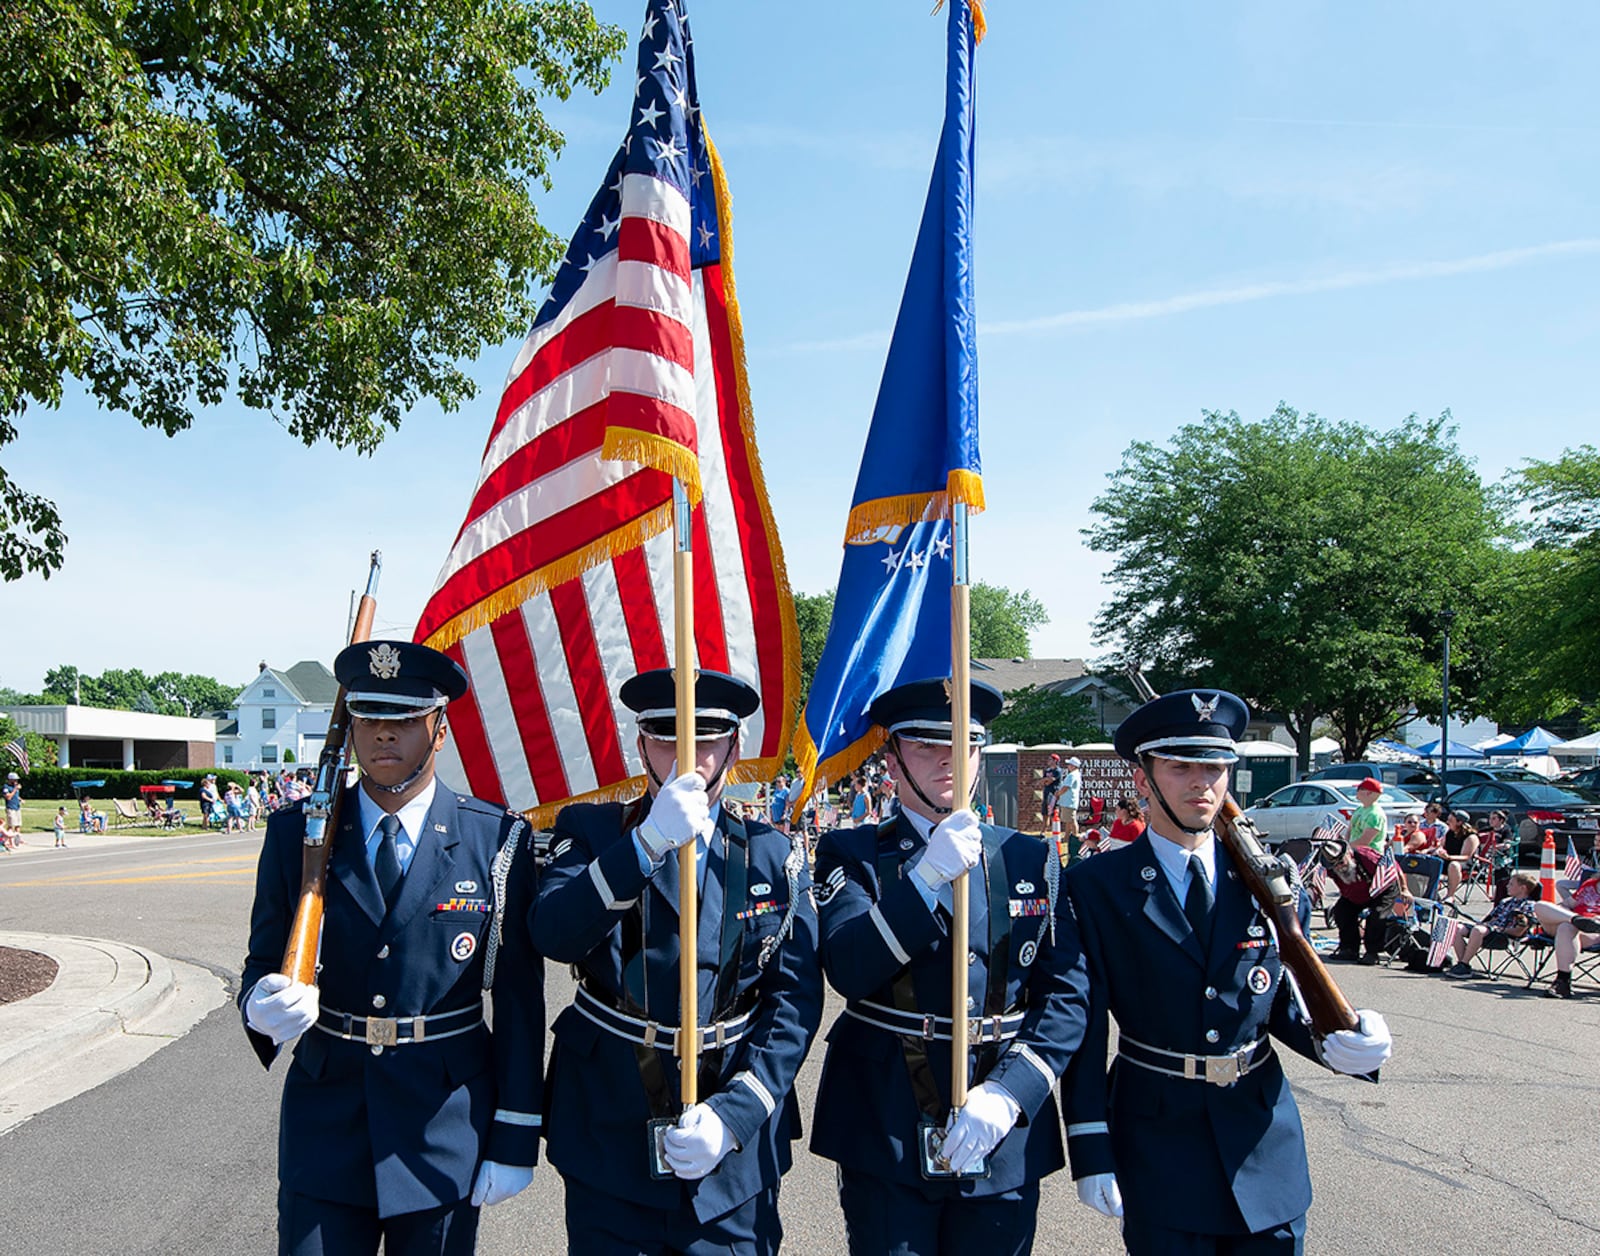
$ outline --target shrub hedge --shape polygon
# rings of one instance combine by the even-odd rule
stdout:
[[[88,791],[91,797],[139,798],[138,786],[180,780],[195,781],[193,788],[174,791],[178,799],[198,797],[200,783],[206,775],[213,773],[217,776],[219,789],[225,789],[228,782],[237,782],[243,789],[249,785],[247,772],[230,768],[187,768],[160,770],[123,770],[78,768],[36,767],[21,779],[24,798],[65,799],[74,797],[73,780],[105,780],[105,785]]]

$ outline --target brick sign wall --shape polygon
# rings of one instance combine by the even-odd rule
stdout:
[[[1087,808],[1089,799],[1097,797],[1105,800],[1107,813],[1121,795],[1134,793],[1131,766],[1112,751],[1092,751],[1056,752],[1024,748],[1017,751],[1018,785],[1018,828],[1027,831],[1040,831],[1048,827],[1048,818],[1043,816],[1043,774],[1050,765],[1050,753],[1062,753],[1062,758],[1075,757],[1082,761],[1082,785],[1080,792],[1080,811]]]

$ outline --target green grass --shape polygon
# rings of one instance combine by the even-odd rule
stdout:
[[[76,837],[90,838],[99,835],[80,834],[78,830],[78,805],[76,799],[34,800],[24,797],[22,812],[24,839],[29,844],[36,844],[42,835],[52,845],[54,820],[57,808],[64,806],[66,810],[66,835],[69,843]],[[180,829],[165,829],[158,825],[120,823],[111,799],[91,797],[91,809],[106,813],[106,834],[162,836],[204,831],[198,821],[199,807],[194,801],[178,804],[186,817],[186,824]],[[142,799],[137,805],[143,810]]]

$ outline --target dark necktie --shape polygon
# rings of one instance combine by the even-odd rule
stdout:
[[[386,907],[392,907],[403,876],[398,854],[396,841],[401,825],[396,815],[386,813],[380,821],[379,829],[381,836],[374,860],[374,869]]]
[[[1196,936],[1204,943],[1209,940],[1209,926],[1213,901],[1213,895],[1201,861],[1197,855],[1191,854],[1189,858],[1189,868],[1190,880],[1184,903],[1184,912]]]

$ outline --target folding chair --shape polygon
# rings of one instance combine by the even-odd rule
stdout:
[[[136,825],[145,823],[145,817],[141,815],[135,802],[131,800],[112,799],[115,811],[114,824],[119,828],[128,825]]]
[[[1497,902],[1506,880],[1517,867],[1521,842],[1517,834],[1508,831],[1504,839],[1497,839],[1492,829],[1480,832],[1480,846],[1469,865],[1467,875],[1462,884],[1459,900],[1463,905],[1470,898],[1475,887],[1483,893],[1488,908]]]
[[[1431,930],[1436,915],[1448,907],[1453,911],[1453,904],[1443,904],[1438,897],[1438,889],[1444,874],[1444,862],[1438,856],[1415,854],[1399,855],[1396,861],[1413,900],[1411,913],[1407,916],[1394,918],[1400,929],[1391,930],[1390,944],[1384,948],[1389,958],[1398,958],[1408,935],[1420,939]]]
[[[1484,975],[1496,981],[1513,973],[1524,978],[1530,988],[1538,979],[1553,956],[1554,938],[1537,927],[1520,937],[1492,936],[1486,939],[1476,958],[1481,962]]]

